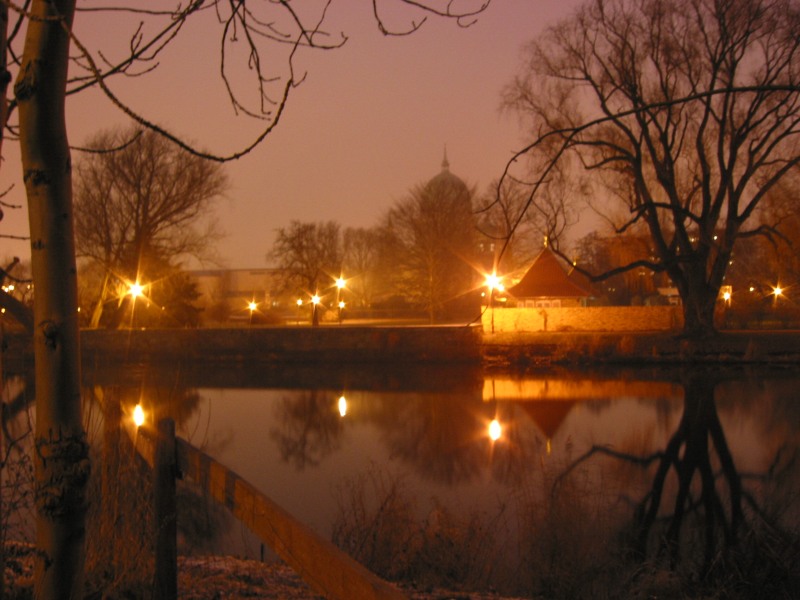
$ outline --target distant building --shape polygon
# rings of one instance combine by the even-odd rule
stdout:
[[[196,281],[200,296],[197,301],[204,311],[204,320],[225,322],[246,319],[250,316],[250,302],[255,303],[259,311],[263,312],[273,308],[277,300],[277,292],[280,273],[278,269],[261,268],[259,269],[223,269],[190,271],[189,275]]]

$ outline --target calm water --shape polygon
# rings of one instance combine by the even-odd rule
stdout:
[[[691,581],[718,571],[728,548],[746,548],[736,555],[754,571],[746,574],[741,563],[731,567],[755,588],[784,577],[789,590],[795,584],[800,522],[800,376],[797,371],[631,370],[610,373],[549,370],[523,377],[483,374],[479,371],[413,370],[404,372],[292,370],[189,371],[141,366],[123,373],[84,372],[88,388],[120,395],[126,413],[139,401],[152,413],[170,414],[177,419],[179,434],[242,476],[302,521],[338,543],[387,576],[470,584],[524,594],[581,595],[625,581],[626,594],[648,593],[642,565],[659,572],[682,573]],[[259,543],[233,524],[218,542],[220,548],[259,557]],[[781,555],[762,565],[765,546]],[[496,419],[501,437],[491,440],[488,427]]]

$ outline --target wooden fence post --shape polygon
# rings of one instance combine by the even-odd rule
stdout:
[[[158,423],[154,471],[154,514],[156,531],[154,600],[177,600],[177,538],[176,483],[177,470],[176,459],[175,424],[172,418],[163,418]]]

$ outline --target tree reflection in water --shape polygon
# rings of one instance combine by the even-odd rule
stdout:
[[[309,385],[307,379],[253,381],[246,402],[227,386],[212,380],[202,387],[194,378],[148,372],[117,383],[117,374],[107,374],[102,390],[93,382],[84,389],[99,400],[85,412],[96,443],[113,451],[96,464],[95,474],[104,477],[93,499],[98,509],[116,494],[132,502],[131,489],[145,495],[145,483],[115,463],[132,459],[130,444],[105,427],[142,401],[153,422],[161,416],[175,417],[181,435],[219,459],[271,495],[304,518],[328,512],[332,520],[320,529],[376,570],[436,585],[488,587],[513,595],[554,597],[623,597],[671,594],[685,597],[696,593],[698,580],[708,587],[703,592],[734,597],[786,596],[800,573],[798,440],[800,436],[800,404],[793,400],[797,375],[785,378],[746,377],[717,370],[683,372],[677,380],[660,373],[632,381],[677,390],[637,395],[624,375],[600,382],[578,374],[545,373],[537,383],[551,392],[563,380],[564,388],[590,390],[623,379],[629,392],[587,402],[565,391],[559,399],[530,394],[501,401],[486,393],[482,377],[401,377],[384,386],[351,376],[348,382]],[[97,541],[93,564],[120,575],[121,542],[141,529],[146,517],[121,506],[91,522],[107,532],[119,527],[120,537],[89,536]],[[183,514],[191,514],[199,535],[192,546],[211,548],[214,528],[204,529],[213,508],[197,495],[182,505]],[[503,425],[502,438],[494,443],[487,436],[487,424],[496,416]],[[338,399],[349,384],[347,416],[339,415]],[[6,412],[19,403],[6,401]],[[123,410],[114,418],[114,403]],[[143,379],[157,385],[142,387]]]
[[[709,373],[697,370],[687,370],[680,375],[684,393],[684,409],[677,427],[663,450],[644,455],[619,451],[607,446],[595,445],[569,465],[556,480],[553,487],[554,492],[585,462],[598,455],[605,455],[639,467],[653,474],[649,490],[634,506],[630,546],[636,559],[647,563],[666,557],[670,569],[713,586],[725,579],[727,584],[744,589],[755,597],[771,597],[772,591],[786,590],[798,576],[791,573],[798,565],[798,537],[783,525],[781,512],[767,511],[756,494],[743,489],[743,478],[735,465],[717,409],[715,394],[719,381]],[[748,475],[748,479],[764,484],[787,475],[794,470],[797,448],[792,449],[792,457],[787,460],[781,447],[777,452],[768,472]],[[731,573],[736,573],[737,580],[730,581]]]
[[[364,472],[344,472],[335,493],[339,512],[333,526],[335,541],[384,576],[432,580],[438,574],[444,584],[467,583],[489,586],[510,593],[543,594],[547,597],[585,597],[625,582],[618,595],[665,591],[655,579],[675,577],[673,593],[698,580],[730,590],[785,590],[798,563],[797,535],[780,530],[783,514],[767,511],[763,501],[776,495],[757,490],[795,472],[786,454],[779,454],[771,471],[757,475],[739,472],[717,409],[722,404],[726,415],[743,409],[750,424],[754,415],[740,393],[732,401],[722,395],[719,378],[713,373],[686,370],[679,379],[679,386],[661,381],[659,389],[683,390],[682,409],[676,396],[659,396],[646,400],[631,400],[657,419],[621,427],[630,438],[615,447],[597,444],[575,459],[573,450],[582,452],[581,440],[559,436],[559,429],[574,412],[586,422],[610,413],[619,414],[613,399],[584,402],[569,398],[508,402],[486,400],[479,390],[349,394],[347,419],[339,417],[334,391],[294,391],[280,401],[271,435],[284,459],[300,470],[322,464],[350,443],[349,427],[374,431],[374,441],[363,452],[390,457],[388,463],[373,464]],[[503,424],[503,438],[494,444],[487,437],[488,422],[497,415]],[[470,490],[461,507],[446,503],[441,495],[450,490]],[[480,504],[475,492],[495,502]],[[733,572],[740,579],[726,583]]]
[[[418,394],[406,394],[402,401],[383,401],[384,410],[374,414],[372,420],[383,432],[383,439],[391,455],[398,460],[411,465],[420,476],[435,482],[450,485],[472,481],[479,478],[488,461],[484,431],[487,423],[480,397],[473,394]]]
[[[270,429],[270,437],[276,441],[283,460],[291,463],[301,470],[308,466],[318,466],[323,459],[338,448],[338,441],[342,431],[342,422],[338,413],[337,398],[329,392],[318,390],[308,390],[283,398],[276,408],[277,424]]]

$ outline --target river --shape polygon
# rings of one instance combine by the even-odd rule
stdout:
[[[752,593],[790,589],[797,584],[800,519],[800,374],[792,369],[726,369],[718,368],[583,370],[544,369],[520,375],[465,369],[350,370],[250,369],[222,373],[138,365],[122,373],[85,369],[86,397],[120,398],[125,416],[140,402],[151,420],[168,414],[177,420],[178,434],[239,474],[303,522],[388,578],[414,579],[424,584],[489,588],[525,596],[574,597],[631,596],[683,591],[702,582]],[[217,537],[185,549],[262,556],[259,542],[236,524],[218,515]],[[90,437],[102,439],[102,416],[87,403]]]

